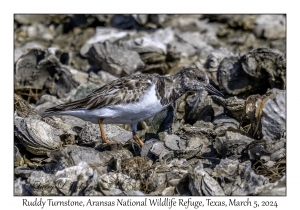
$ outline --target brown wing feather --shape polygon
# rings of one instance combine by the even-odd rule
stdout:
[[[151,85],[151,84],[148,80],[140,79],[140,75],[136,75],[136,76],[127,77],[110,84],[105,87],[106,88],[96,90],[88,96],[92,97],[90,101],[89,100],[88,105],[86,108],[90,110],[105,107],[103,106],[117,105],[123,103],[129,103],[135,101],[136,97],[139,99],[142,95]],[[97,103],[90,104],[94,98],[98,99]],[[137,86],[141,87],[139,88],[141,89],[136,89]]]
[[[84,98],[76,101],[56,106],[45,111],[45,113],[51,113],[61,111],[81,109],[86,109],[91,110],[101,108],[105,106],[116,105],[123,103],[127,103],[137,101],[151,85],[150,81],[158,77],[155,75],[149,75],[149,77],[145,78],[141,75],[134,75],[128,77],[122,78],[111,82],[92,92],[91,94]]]

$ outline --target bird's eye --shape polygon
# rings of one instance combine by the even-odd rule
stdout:
[[[204,82],[204,78],[202,77],[197,77],[198,80],[202,82],[203,80]]]

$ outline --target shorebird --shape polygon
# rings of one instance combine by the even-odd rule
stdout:
[[[182,70],[176,74],[171,76],[162,76],[154,74],[143,74],[133,75],[115,80],[99,88],[83,99],[56,106],[45,111],[43,117],[47,117],[55,115],[71,115],[99,125],[103,144],[116,144],[107,139],[104,129],[103,124],[130,124],[132,131],[134,140],[142,147],[143,143],[136,134],[138,122],[144,120],[153,116],[167,107],[184,94],[190,91],[197,91],[205,89],[212,94],[218,95],[223,97],[223,94],[209,84],[209,79],[206,73],[195,68],[188,68]]]

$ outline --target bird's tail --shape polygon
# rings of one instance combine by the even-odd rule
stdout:
[[[42,115],[42,117],[49,117],[51,116],[63,114],[70,113],[70,111],[80,109],[85,108],[85,105],[86,101],[91,100],[88,97],[83,99],[58,105],[54,107],[50,108],[46,110],[45,111]]]
[[[51,107],[53,108],[50,108],[44,111],[45,112],[41,115],[44,119],[44,117],[49,117],[53,116],[58,115],[60,114],[61,110],[60,110],[55,107]]]

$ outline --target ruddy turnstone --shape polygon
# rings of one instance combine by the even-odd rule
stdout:
[[[116,143],[107,139],[104,130],[103,124],[130,124],[132,131],[134,140],[142,147],[143,143],[136,135],[137,127],[137,123],[153,116],[167,107],[173,102],[184,94],[189,91],[198,91],[204,89],[213,94],[223,96],[223,94],[210,85],[208,77],[206,73],[194,68],[189,68],[182,70],[173,76],[165,76],[146,74],[133,75],[115,80],[94,91],[89,95],[82,99],[53,107],[45,111],[43,117],[58,115],[71,115],[99,125],[102,138],[104,144],[112,144]]]

